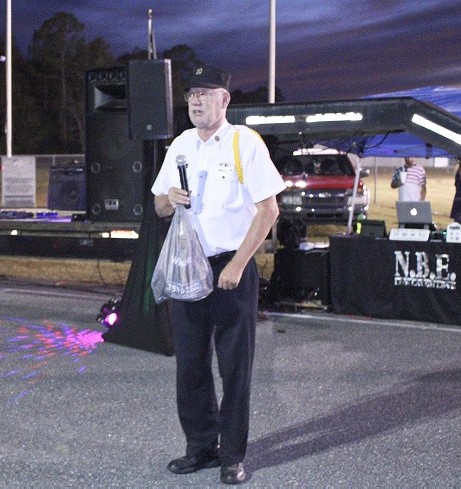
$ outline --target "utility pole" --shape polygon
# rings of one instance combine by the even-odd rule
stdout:
[[[153,28],[152,17],[153,19],[153,11],[152,9],[148,9],[148,59],[157,59],[157,55],[155,42],[155,38]]]
[[[12,155],[12,28],[11,30],[12,13],[11,0],[6,0],[7,4],[6,29],[6,92],[6,125],[5,129],[6,137],[6,156],[11,159]]]
[[[275,76],[276,44],[276,0],[270,0],[269,25],[269,69],[268,92],[268,103],[275,103]]]

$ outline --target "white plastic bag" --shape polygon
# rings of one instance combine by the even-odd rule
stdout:
[[[204,253],[197,235],[190,222],[189,216],[183,205],[178,205],[175,212],[153,273],[151,284],[155,300],[157,304],[171,298],[183,301],[195,301],[203,299],[213,291],[213,273],[208,260]]]

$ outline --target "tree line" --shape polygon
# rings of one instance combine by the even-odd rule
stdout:
[[[87,70],[123,65],[132,60],[148,58],[147,50],[136,48],[131,52],[115,58],[111,53],[111,46],[104,38],[99,37],[87,42],[84,35],[85,26],[72,13],[60,12],[43,22],[39,29],[34,31],[27,55],[23,55],[17,47],[14,38],[12,48],[12,68],[13,74],[12,95],[13,117],[13,154],[66,154],[83,153],[85,144],[85,95],[86,85],[85,76]],[[189,46],[181,44],[164,51],[160,57],[171,60],[173,103],[174,107],[180,111],[185,105],[182,94],[188,74],[196,67],[203,63]],[[232,103],[266,102],[268,98],[268,87],[262,87],[248,93],[238,90],[232,92]],[[0,120],[3,128],[6,123],[6,90],[0,92]],[[0,154],[6,154],[6,137],[0,139]],[[5,63],[0,63],[0,78],[5,81]],[[283,97],[280,91],[276,88],[276,101],[282,101]],[[5,51],[5,41],[0,43],[0,53]]]

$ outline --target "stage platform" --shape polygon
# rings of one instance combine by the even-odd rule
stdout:
[[[6,255],[35,256],[62,258],[84,258],[107,259],[118,261],[130,260],[134,255],[140,226],[140,222],[104,222],[86,221],[84,213],[59,213],[46,210],[27,209],[18,211],[0,211],[0,254]]]

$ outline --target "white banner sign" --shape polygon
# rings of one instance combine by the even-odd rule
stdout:
[[[11,208],[34,208],[36,205],[36,165],[34,156],[14,156],[10,158],[2,155],[2,207]]]

